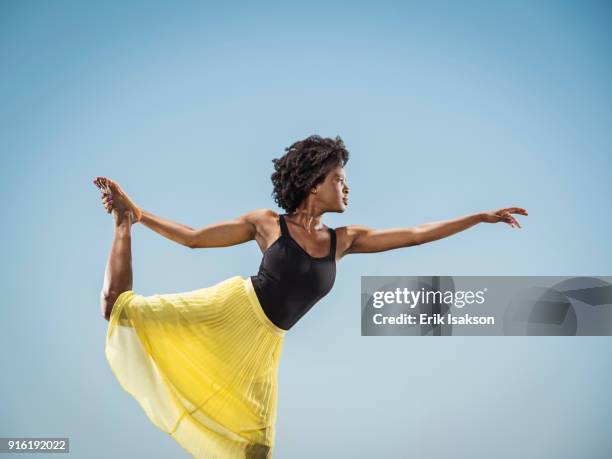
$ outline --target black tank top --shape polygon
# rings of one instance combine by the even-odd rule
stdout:
[[[293,239],[289,232],[283,215],[279,215],[281,236],[264,252],[258,274],[251,277],[254,289],[264,312],[273,323],[283,329],[288,330],[318,301],[332,289],[335,280],[336,268],[335,256],[336,250],[336,234],[334,229],[328,228],[331,240],[329,255],[322,257],[312,257]]]

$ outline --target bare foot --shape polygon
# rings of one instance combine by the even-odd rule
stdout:
[[[142,214],[141,210],[129,197],[123,190],[118,183],[105,177],[97,177],[93,182],[101,191],[101,198],[104,206],[108,213],[112,212],[116,224],[123,220],[125,216],[128,216],[131,225],[141,220]]]

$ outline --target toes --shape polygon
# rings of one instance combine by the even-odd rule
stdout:
[[[102,192],[110,193],[110,191],[111,191],[106,182],[106,177],[97,176],[93,182],[95,186],[99,188]]]
[[[111,213],[114,208],[114,202],[113,195],[117,196],[116,193],[120,193],[119,186],[112,180],[106,177],[98,176],[93,182],[100,190],[100,198],[103,205],[107,213]]]
[[[92,182],[99,188],[101,193],[100,196],[103,205],[107,213],[111,213],[113,209],[113,200],[112,191],[109,185],[109,180],[105,177],[97,176]]]

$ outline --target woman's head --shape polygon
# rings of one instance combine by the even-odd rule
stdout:
[[[276,171],[271,176],[274,188],[272,194],[276,203],[288,213],[292,213],[306,200],[314,201],[322,211],[331,211],[344,212],[346,205],[342,199],[349,194],[343,167],[348,162],[349,153],[340,137],[333,138],[323,138],[317,135],[313,135],[305,139],[295,142],[289,147],[285,148],[286,154],[280,158],[272,160]]]

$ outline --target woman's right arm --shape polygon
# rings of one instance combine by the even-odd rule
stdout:
[[[142,209],[142,217],[139,222],[165,237],[188,247],[193,248],[225,247],[246,242],[255,238],[258,225],[271,211],[267,209],[256,209],[233,220],[212,224],[199,229],[194,229],[186,225],[163,219]]]
[[[165,237],[178,243],[188,247],[192,237],[194,229],[188,226],[168,220],[162,218],[142,209],[141,208],[142,215],[139,222],[152,230]]]

